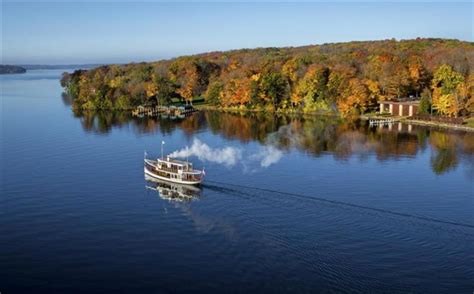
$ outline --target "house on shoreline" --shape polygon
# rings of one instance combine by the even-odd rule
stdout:
[[[416,115],[417,115],[420,101],[416,98],[410,98],[400,98],[396,100],[390,101],[379,101],[380,109],[380,114],[389,113],[393,116],[406,116],[410,117]]]

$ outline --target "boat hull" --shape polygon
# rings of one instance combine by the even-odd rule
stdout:
[[[201,180],[197,181],[188,181],[177,179],[170,178],[159,175],[151,170],[149,169],[145,166],[144,169],[145,174],[153,178],[162,180],[174,183],[188,185],[199,185],[201,182]]]

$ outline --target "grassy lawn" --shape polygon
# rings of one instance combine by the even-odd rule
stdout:
[[[187,104],[178,98],[174,97],[175,98],[171,98],[171,104],[169,105],[178,106],[183,106]],[[207,104],[204,98],[194,98],[192,104],[195,105],[200,105]]]
[[[474,128],[474,117],[472,117],[465,120],[465,121],[468,127],[470,127]]]

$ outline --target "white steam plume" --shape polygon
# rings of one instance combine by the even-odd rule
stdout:
[[[191,147],[187,147],[180,150],[174,152],[169,155],[171,157],[184,158],[190,156],[196,156],[199,160],[204,161],[214,162],[219,164],[223,164],[230,167],[235,165],[242,157],[242,152],[240,149],[232,147],[217,148],[213,149],[206,144],[195,138]]]

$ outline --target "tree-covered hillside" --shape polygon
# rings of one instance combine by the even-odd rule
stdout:
[[[441,39],[398,40],[337,43],[299,47],[245,49],[222,52],[214,52],[148,63],[135,63],[124,65],[108,65],[89,70],[80,70],[70,74],[64,73],[61,83],[73,100],[73,106],[79,109],[128,109],[141,104],[155,103],[168,104],[173,97],[189,102],[201,96],[210,104],[220,107],[238,107],[248,109],[258,109],[311,112],[336,110],[343,114],[355,114],[365,112],[377,105],[377,101],[409,96],[422,96],[424,111],[433,105],[435,112],[443,115],[456,116],[474,111],[474,43]]]

